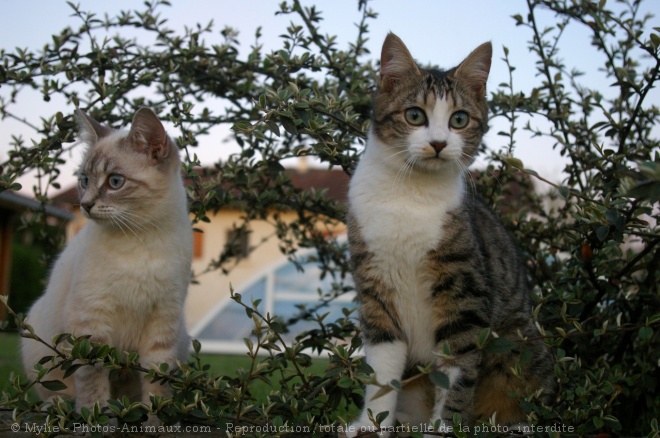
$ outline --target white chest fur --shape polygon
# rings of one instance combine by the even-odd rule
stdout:
[[[362,237],[373,256],[378,271],[385,283],[395,291],[395,301],[408,342],[409,353],[421,359],[429,355],[433,347],[433,335],[428,325],[431,318],[429,302],[431,287],[425,275],[427,254],[438,246],[443,236],[443,225],[448,212],[458,207],[464,194],[463,183],[459,172],[448,166],[446,173],[435,174],[413,170],[403,176],[396,164],[383,159],[383,155],[392,154],[383,150],[384,146],[372,137],[352,179],[349,194],[350,209],[360,226]]]

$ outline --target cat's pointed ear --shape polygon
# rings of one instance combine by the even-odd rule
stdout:
[[[92,145],[102,138],[108,135],[112,132],[112,129],[104,126],[78,108],[74,113],[74,117],[77,123],[79,136],[80,140],[88,145]]]
[[[381,53],[380,76],[380,88],[384,91],[391,91],[393,87],[403,79],[412,75],[416,75],[420,74],[419,68],[405,45],[401,39],[393,33],[389,33],[384,42]]]
[[[162,124],[156,115],[149,108],[140,108],[134,116],[131,128],[127,137],[127,141],[133,149],[139,152],[144,153],[157,162],[166,158],[169,154],[169,147],[167,135]]]
[[[486,84],[491,66],[492,52],[492,46],[490,42],[486,42],[477,47],[456,69],[454,75],[466,84],[477,96],[482,97],[486,95]]]

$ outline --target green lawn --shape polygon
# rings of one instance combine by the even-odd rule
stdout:
[[[17,374],[24,375],[21,363],[20,354],[20,337],[14,333],[0,333],[0,391],[9,386],[10,376]],[[231,377],[236,377],[237,370],[242,369],[246,370],[250,368],[251,359],[246,355],[231,355],[201,354],[202,363],[210,365],[210,372],[214,375],[219,376],[223,375]],[[256,381],[251,386],[252,394],[259,399],[265,400],[265,396],[273,389],[261,381]],[[306,370],[319,374],[323,373],[327,365],[327,360],[323,359],[316,359],[311,367]]]
[[[20,357],[19,344],[19,338],[17,334],[9,333],[0,333],[0,390],[6,389],[9,385],[9,379],[12,374],[23,374]]]

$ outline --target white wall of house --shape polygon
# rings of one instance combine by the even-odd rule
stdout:
[[[235,291],[239,292],[269,271],[287,261],[287,257],[280,252],[278,240],[275,235],[273,226],[265,221],[253,221],[250,225],[249,247],[255,247],[246,258],[242,259],[226,274],[219,270],[205,272],[213,259],[217,260],[227,241],[227,234],[234,228],[234,224],[240,224],[242,213],[237,210],[224,209],[214,216],[210,215],[211,223],[196,223],[194,227],[203,230],[202,235],[196,238],[202,245],[193,261],[194,283],[190,285],[185,306],[185,312],[188,329],[191,330],[220,303],[226,301],[230,295],[230,284]],[[71,239],[85,225],[86,219],[76,208],[73,219],[67,224],[67,240]],[[282,220],[294,220],[296,216],[294,213],[278,212]],[[343,224],[338,224],[336,234],[345,232]]]
[[[249,247],[258,245],[246,258],[240,260],[226,275],[219,270],[204,272],[212,261],[218,258],[227,241],[227,233],[233,229],[233,224],[241,224],[241,213],[236,210],[224,210],[212,218],[210,223],[199,223],[194,226],[204,231],[202,239],[202,256],[193,260],[193,270],[197,284],[191,284],[186,303],[186,314],[188,327],[191,328],[222,300],[226,300],[230,293],[230,284],[235,291],[239,292],[256,278],[264,274],[270,266],[284,262],[287,258],[279,250],[278,241],[274,234],[273,226],[264,221],[254,221],[250,223]],[[259,244],[263,239],[267,240],[263,243]],[[286,213],[280,216],[287,217]]]

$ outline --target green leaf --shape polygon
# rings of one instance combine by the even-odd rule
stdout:
[[[193,409],[193,410],[189,412],[191,416],[201,419],[206,419],[209,417],[204,412],[199,409]]]
[[[654,333],[653,329],[650,327],[645,327],[647,326],[639,328],[639,334],[638,332],[639,339],[643,341],[651,339]]]
[[[524,167],[523,163],[520,159],[513,157],[502,157],[502,161],[506,164],[510,166],[520,170],[524,169]]]
[[[270,328],[276,333],[281,334],[286,332],[286,328],[285,325],[278,321],[274,321],[270,323]]]
[[[505,338],[495,338],[490,341],[484,350],[491,353],[498,353],[507,352],[513,350],[516,346],[516,344],[509,340]]]
[[[535,177],[539,177],[539,173],[531,169],[523,169],[523,172],[529,175],[531,175]]]
[[[389,413],[389,411],[383,411],[385,412],[380,412],[376,417],[376,421],[379,425],[388,417]]]
[[[660,322],[660,314],[656,314],[648,318],[647,323],[647,325],[650,325]]]
[[[524,365],[525,364],[529,364],[531,361],[533,356],[532,353],[531,349],[527,347],[525,347],[521,350],[520,359],[520,363]]]
[[[655,47],[653,48],[658,48],[660,45],[660,38],[657,34],[653,33],[650,34],[650,38],[652,45]]]
[[[276,160],[270,160],[267,162],[268,172],[272,175],[270,176],[275,176],[285,170],[284,166],[278,161]]]
[[[611,428],[616,431],[621,431],[622,427],[619,421],[616,417],[609,415],[603,417],[603,421]]]
[[[91,351],[91,345],[88,338],[83,338],[77,340],[73,348],[72,347],[71,355],[75,358],[87,358],[87,357]]]
[[[482,330],[479,335],[477,341],[477,349],[481,349],[485,346],[489,336],[490,336],[491,330],[491,329],[487,327]]]
[[[443,372],[441,371],[435,371],[429,375],[430,380],[437,386],[438,386],[445,389],[449,389],[450,383],[448,376]]]
[[[59,391],[69,388],[64,383],[58,380],[50,380],[48,381],[42,381],[40,382],[43,387],[51,391]]]
[[[604,423],[602,419],[598,417],[594,417],[592,421],[593,421],[594,426],[598,429],[601,429],[604,425]]]
[[[601,241],[605,241],[609,233],[609,227],[607,226],[601,226],[596,229],[596,234],[597,238]]]
[[[70,335],[68,333],[64,333],[56,336],[53,340],[54,347],[58,345],[69,338]]]
[[[337,383],[338,386],[342,388],[349,388],[353,386],[355,382],[354,381],[350,376],[345,375],[341,377]]]
[[[195,339],[193,339],[192,342],[193,349],[196,354],[200,354],[199,353],[201,350],[201,344],[199,340]]]
[[[289,133],[293,135],[297,135],[298,133],[297,127],[292,119],[284,116],[280,118],[280,121],[285,130]]]
[[[638,184],[630,189],[626,192],[626,196],[637,199],[642,200],[648,200],[652,202],[656,202],[660,201],[660,183],[656,181],[647,181]]]
[[[272,121],[268,121],[267,124],[268,128],[277,136],[279,137],[281,134],[278,124]]]
[[[49,355],[42,358],[37,362],[42,365],[43,365],[48,362],[50,362],[53,358],[55,356]]]
[[[70,376],[79,368],[83,366],[85,366],[85,364],[74,364],[70,366],[69,366],[66,370],[63,377],[66,378]]]

